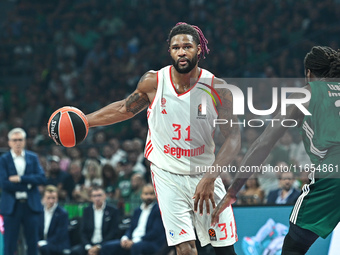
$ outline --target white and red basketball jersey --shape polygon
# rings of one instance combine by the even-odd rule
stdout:
[[[209,166],[214,162],[215,158],[214,152],[215,146],[213,139],[214,132],[213,121],[218,115],[213,100],[209,94],[213,95],[211,88],[213,84],[214,75],[207,70],[201,69],[199,79],[191,89],[181,95],[177,93],[171,78],[171,70],[172,66],[167,66],[157,72],[157,79],[158,85],[155,97],[148,109],[147,114],[149,129],[145,149],[145,157],[158,167],[175,174],[191,175],[200,173],[198,169],[199,166]]]

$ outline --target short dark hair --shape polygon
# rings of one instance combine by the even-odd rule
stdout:
[[[103,187],[99,185],[98,185],[95,184],[91,186],[91,190],[90,193],[91,195],[93,191],[97,191],[100,190],[104,192],[105,194],[105,191]]]
[[[194,41],[197,45],[201,45],[201,53],[199,56],[199,60],[201,57],[205,58],[205,53],[207,53],[208,54],[210,50],[207,48],[208,41],[199,27],[182,22],[178,22],[171,30],[168,36],[168,43],[170,44],[172,37],[179,34],[183,34],[190,35],[193,37]]]
[[[340,54],[339,50],[336,51],[329,47],[325,46],[314,46],[309,53],[306,54],[304,61],[305,70],[309,69],[316,77],[321,78],[340,78]]]

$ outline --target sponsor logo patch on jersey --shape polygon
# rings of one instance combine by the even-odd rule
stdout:
[[[166,105],[166,99],[163,97],[161,100],[161,107],[166,107],[165,103]]]
[[[160,112],[163,114],[167,114],[166,110],[164,109]]]
[[[175,234],[173,230],[169,230],[169,233],[171,237],[174,237],[174,233]]]
[[[197,110],[197,116],[198,114],[197,119],[206,119],[206,114],[203,114],[202,111],[202,104],[199,104]]]
[[[208,230],[209,235],[210,239],[210,241],[217,241],[216,233],[214,229],[212,229],[212,228]]]

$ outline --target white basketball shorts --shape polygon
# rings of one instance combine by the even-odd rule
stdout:
[[[218,224],[211,228],[211,215],[207,215],[205,205],[202,217],[199,212],[194,213],[194,199],[192,199],[197,185],[202,177],[202,175],[181,175],[171,173],[159,168],[151,163],[151,170],[152,180],[160,209],[169,247],[188,241],[195,240],[195,234],[194,230],[195,228],[202,247],[210,243],[215,247],[221,247],[233,245],[237,241],[236,226],[233,212],[231,206],[225,209],[220,215]],[[216,204],[223,198],[226,193],[225,188],[220,177],[215,180],[214,197]],[[210,212],[213,212],[212,206],[210,203]]]

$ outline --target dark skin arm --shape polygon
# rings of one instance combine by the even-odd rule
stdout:
[[[234,158],[238,153],[240,149],[241,143],[241,139],[240,134],[239,125],[232,125],[226,124],[224,125],[219,125],[220,130],[223,135],[225,140],[219,152],[216,157],[214,162],[211,166],[224,166],[230,164]],[[203,205],[205,201],[207,214],[211,214],[210,213],[209,199],[211,201],[213,208],[215,208],[214,193],[214,182],[216,178],[220,175],[220,172],[206,172],[205,174],[197,186],[194,196],[194,209],[196,213],[198,208],[201,216],[203,212]],[[220,119],[225,119],[229,121],[237,122],[237,116],[233,114],[233,100],[231,92],[224,88],[216,89],[221,99],[222,103],[217,105],[218,117]],[[215,79],[213,84],[221,84],[226,83],[221,79]],[[216,167],[209,169],[218,169]]]
[[[143,75],[139,82],[135,91],[130,95],[126,99],[112,103],[104,107],[97,111],[90,114],[86,115],[90,127],[110,125],[116,123],[129,119],[133,117],[137,114],[145,109],[152,101],[155,95],[157,88],[157,76],[156,72],[150,71]]]
[[[288,128],[281,125],[281,121],[285,119],[293,119],[300,123],[301,123],[305,115],[294,105],[288,105],[286,116],[282,116],[280,113],[273,119],[280,119],[274,122],[273,127],[269,125],[256,141],[252,144],[241,162],[241,166],[259,166],[267,157],[276,143],[282,136]],[[219,216],[221,212],[229,206],[236,201],[236,195],[248,179],[253,173],[251,172],[238,172],[233,182],[229,188],[228,187],[227,193],[214,210],[212,216],[211,225],[215,225],[219,220]],[[298,93],[294,93],[288,98],[302,98],[305,96]],[[303,105],[307,109],[309,105],[309,101]],[[310,86],[304,87],[310,91]]]

